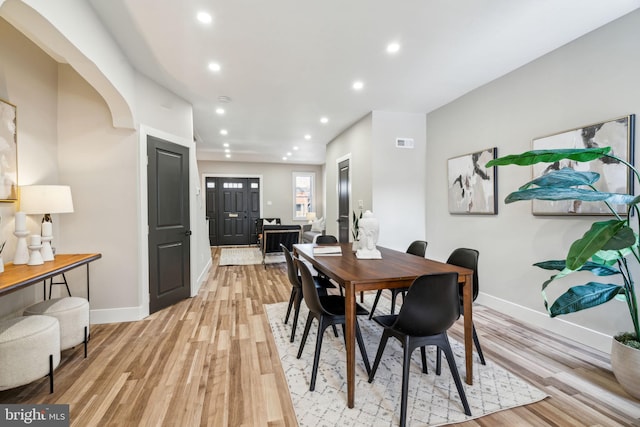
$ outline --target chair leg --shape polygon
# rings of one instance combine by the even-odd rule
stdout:
[[[397,295],[398,293],[392,290],[392,294],[391,309],[390,313],[391,315],[395,314],[395,308]]]
[[[292,287],[291,293],[288,306],[287,309],[286,315],[284,320],[284,324],[287,324],[294,301],[296,292],[296,288]]]
[[[337,339],[338,335],[339,337],[337,329],[335,325],[331,325],[334,333],[334,335]]]
[[[84,356],[85,360],[87,358],[88,350],[87,345],[88,347],[88,328],[86,325],[84,328]]]
[[[290,339],[290,342],[294,342],[296,328],[297,326],[300,309],[300,304],[297,304],[294,309],[294,314],[292,327],[292,331]]]
[[[356,319],[356,338],[363,360],[368,376],[371,372],[371,368],[369,362],[368,357],[361,333],[360,329],[359,324]]]
[[[302,338],[297,356],[298,360],[301,357],[308,335],[313,319],[312,315],[310,313],[309,315],[306,322],[305,327]]]
[[[369,320],[371,320],[373,316],[375,310],[379,301],[382,291],[383,290],[378,290],[375,297],[374,302],[370,311],[369,318]]]
[[[444,352],[452,375],[458,392],[463,405],[465,414],[471,417],[471,412],[469,407],[464,389],[462,385],[455,361],[453,353],[449,343],[448,337],[445,333],[441,342],[438,346],[439,349],[441,344]]]
[[[50,393],[54,393],[54,375],[53,360],[53,356],[51,353],[49,356],[49,377]]]
[[[485,361],[481,347],[479,341],[476,331],[475,325],[473,324],[472,323],[473,340],[480,359],[482,365],[486,365],[486,361]]]
[[[408,394],[408,387],[409,377],[411,349],[409,347],[409,341],[406,337],[403,344],[403,373],[402,382],[401,401],[400,426],[403,427],[406,425],[406,417]]]
[[[317,336],[314,357],[310,386],[309,390],[314,392],[316,382],[318,365],[319,365],[319,361],[322,344],[323,334],[324,336],[324,331],[328,325],[325,324],[325,320],[322,315],[318,323]]]
[[[384,330],[378,348],[375,360],[368,378],[368,382],[371,383],[373,380],[379,364],[385,348],[389,337],[389,334]]]
[[[436,366],[436,375],[440,375],[441,373],[441,351],[440,347],[437,347]]]
[[[426,359],[426,351],[425,346],[423,346],[419,349],[421,350],[422,366],[422,371],[424,374],[428,374],[428,371]]]

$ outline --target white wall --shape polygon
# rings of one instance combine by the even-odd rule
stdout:
[[[373,111],[372,116],[373,143],[372,148],[372,204],[373,212],[380,222],[380,230],[379,245],[403,251],[415,240],[426,240],[424,195],[427,177],[426,160],[426,116],[422,114],[413,114]],[[396,138],[414,138],[414,149],[396,148]],[[393,173],[388,173],[391,165],[401,166],[393,168]]]
[[[192,241],[192,295],[196,291],[210,264],[210,252],[202,235],[206,228],[203,203],[198,198],[198,176],[193,143],[192,108],[188,103],[136,73],[123,58],[115,44],[100,25],[77,25],[77,19],[95,23],[95,14],[85,2],[65,0],[66,8],[49,8],[48,3],[35,0],[27,2],[13,1],[2,4],[0,15],[9,18],[22,32],[37,41],[41,50],[5,22],[0,20],[0,30],[8,35],[0,38],[3,66],[0,70],[0,96],[26,110],[25,119],[18,118],[19,133],[24,132],[25,144],[19,143],[19,162],[19,183],[71,184],[76,212],[54,217],[54,242],[60,252],[102,252],[103,258],[91,265],[92,323],[135,320],[143,318],[147,311],[148,294],[146,246],[146,184],[141,182],[147,167],[140,156],[141,138],[140,127],[152,128],[170,140],[191,147]],[[17,313],[25,306],[41,297],[41,289],[32,288],[4,297],[0,317]],[[83,295],[86,275],[83,270],[68,273],[74,292]],[[12,217],[14,208],[0,207],[0,214]],[[75,19],[70,20],[59,15],[69,15],[72,9]],[[48,53],[70,65],[60,65]],[[77,42],[81,49],[69,44],[69,40]]]
[[[495,216],[465,216],[448,214],[446,172],[447,158],[491,147],[498,147],[498,156],[530,150],[533,138],[606,120],[632,113],[640,113],[640,89],[637,83],[640,58],[637,42],[640,38],[640,10],[575,41],[429,114],[427,118],[427,137],[428,145],[426,167],[428,171],[426,207],[427,227],[430,255],[444,260],[453,248],[463,246],[477,248],[480,252],[480,283],[482,295],[478,301],[606,351],[610,348],[609,335],[630,329],[631,325],[625,303],[613,301],[597,308],[550,320],[544,309],[540,292],[542,284],[551,274],[531,266],[536,261],[564,258],[571,243],[586,231],[595,218],[555,217],[537,217],[532,215],[530,203],[517,203],[506,206],[502,201],[507,194],[531,179],[531,168],[514,166],[498,168],[498,185],[499,213]],[[548,288],[553,297],[566,288],[558,282]],[[593,277],[588,275],[578,281],[584,283]]]
[[[336,221],[338,216],[338,202],[337,198],[338,178],[338,161],[350,156],[350,212],[358,211],[358,201],[362,200],[364,209],[372,209],[372,154],[373,142],[372,115],[368,114],[342,133],[328,144],[326,152],[325,174],[327,194],[326,207],[326,215],[327,219],[326,226],[327,234],[338,236],[338,226]],[[351,233],[349,233],[350,241],[352,238]]]

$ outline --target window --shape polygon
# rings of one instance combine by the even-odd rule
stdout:
[[[307,212],[314,212],[315,200],[315,191],[314,184],[315,174],[310,172],[293,172],[293,197],[294,203],[293,220],[307,220]]]

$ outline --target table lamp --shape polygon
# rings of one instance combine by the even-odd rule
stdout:
[[[306,215],[306,217],[309,223],[314,223],[312,222],[316,220],[316,213],[314,212],[308,212]]]
[[[41,236],[42,234],[42,256],[44,261],[50,261],[54,259],[53,253],[50,243],[52,239],[52,225],[51,214],[64,213],[70,213],[74,211],[70,187],[62,185],[30,185],[30,186],[20,186],[20,210],[27,214],[43,214]]]

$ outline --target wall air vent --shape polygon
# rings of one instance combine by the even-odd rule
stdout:
[[[414,148],[414,139],[412,138],[396,138],[396,147],[399,148],[407,148],[411,149]]]

